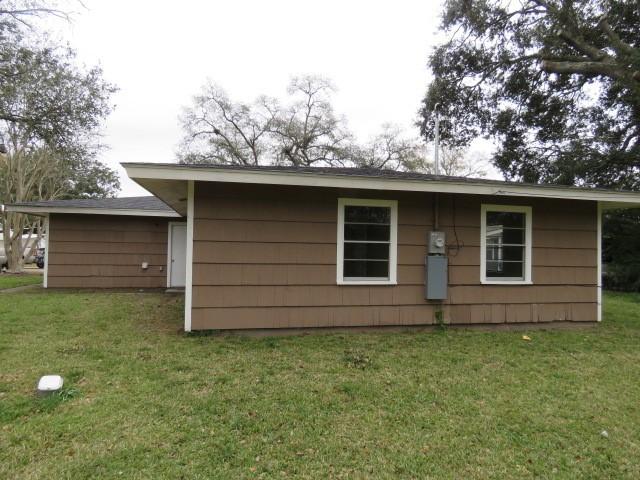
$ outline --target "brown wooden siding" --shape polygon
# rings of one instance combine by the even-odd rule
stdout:
[[[56,214],[50,216],[48,282],[48,288],[166,288],[167,238],[168,220],[160,218],[100,215],[63,215]],[[149,269],[143,270],[141,266],[143,262],[149,262]]]
[[[424,299],[424,259],[427,233],[432,227],[434,195],[402,192],[343,191],[333,189],[196,183],[195,203],[192,329],[277,328],[432,324],[438,305]],[[440,195],[440,228],[446,232],[449,249],[449,297],[444,303],[445,321],[461,324],[519,322],[596,321],[596,287],[596,206],[594,202],[459,195]],[[398,199],[398,286],[336,286],[336,263],[337,201],[338,197]],[[531,205],[533,218],[532,285],[480,285],[480,207],[482,203]]]

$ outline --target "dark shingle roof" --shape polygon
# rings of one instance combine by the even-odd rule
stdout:
[[[228,171],[247,171],[281,173],[310,174],[374,178],[397,180],[407,180],[432,181],[458,183],[467,183],[477,185],[514,186],[528,186],[552,189],[563,189],[610,191],[620,191],[625,192],[625,190],[618,190],[598,188],[590,186],[573,186],[553,184],[541,184],[481,178],[438,175],[414,172],[370,168],[336,167],[278,166],[274,165],[255,166],[251,165],[227,165],[172,163],[133,163],[123,163],[123,165],[161,167],[172,167],[196,169]]]
[[[174,211],[156,196],[141,196],[139,197],[122,197],[118,198],[86,199],[52,200],[46,201],[24,202],[11,204],[15,207],[76,208],[101,209],[137,210],[172,212]]]
[[[463,177],[459,177],[413,172],[371,168],[341,167],[323,167],[289,166],[265,165],[260,166],[246,165],[219,165],[202,163],[202,164],[195,163],[190,164],[186,163],[155,163],[151,164],[139,164],[141,165],[162,166],[167,167],[198,168],[210,170],[231,170],[286,173],[303,173],[370,177],[406,179],[431,180],[446,181],[446,180],[457,181],[500,183],[514,183],[497,180],[491,180]]]

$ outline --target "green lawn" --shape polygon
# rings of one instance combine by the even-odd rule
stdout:
[[[523,341],[522,333],[453,331],[412,334],[339,334],[257,339],[180,334],[182,301],[177,297],[158,294],[32,292],[0,296],[0,478],[479,478],[640,478],[640,295],[607,294],[604,324],[585,331],[525,332],[533,340]],[[62,373],[67,383],[62,395],[42,400],[32,394],[38,377],[46,373]]]
[[[36,273],[38,274],[18,274],[0,273],[0,290],[1,290],[23,286],[38,284],[42,284],[43,279],[42,274]]]

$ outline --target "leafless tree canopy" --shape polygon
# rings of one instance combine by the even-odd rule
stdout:
[[[185,108],[180,119],[185,134],[178,155],[181,162],[250,165],[263,165],[268,164],[302,166],[354,166],[379,169],[431,171],[430,162],[425,155],[422,142],[414,136],[408,135],[396,126],[385,124],[379,133],[364,144],[359,144],[349,129],[345,117],[334,112],[332,97],[336,90],[330,80],[320,76],[308,75],[293,78],[287,90],[288,96],[284,101],[263,95],[251,103],[233,102],[222,88],[209,81],[194,99],[192,106]]]
[[[329,80],[321,77],[306,76],[293,78],[287,91],[294,101],[289,105],[280,108],[274,100],[271,104],[276,107],[270,110],[268,130],[273,140],[272,153],[276,163],[300,166],[329,165],[344,165],[349,158],[349,153],[354,141],[353,136],[347,128],[345,119],[335,114],[331,101],[331,96],[335,89]]]
[[[233,103],[224,90],[215,84],[210,83],[205,86],[200,94],[194,98],[194,107],[185,110],[181,118],[181,122],[185,131],[182,160],[189,163],[204,163],[258,165],[267,148],[266,138],[269,120],[268,113],[258,101],[253,104]]]
[[[441,162],[440,169],[443,174],[449,176],[454,176],[474,178],[481,178],[487,175],[488,158],[484,155],[480,154],[469,154],[466,149],[458,147],[445,147],[441,149]]]
[[[274,98],[261,96],[252,103],[232,102],[222,88],[209,81],[194,99],[193,106],[185,109],[180,119],[185,133],[179,155],[181,161],[189,163],[206,163],[252,165],[269,164],[292,165],[342,165],[348,160],[354,139],[347,128],[345,119],[335,114],[330,100],[334,89],[329,80],[314,76],[294,77],[287,90],[289,97],[285,104]]]
[[[428,172],[432,171],[432,165],[425,155],[424,148],[416,139],[406,136],[399,127],[389,124],[384,124],[380,133],[363,146],[355,149],[353,159],[356,166],[369,168],[408,171],[417,171]]]
[[[422,141],[392,124],[383,124],[380,132],[364,143],[359,144],[349,129],[345,118],[334,111],[332,97],[336,90],[332,82],[323,77],[309,75],[292,78],[287,90],[288,96],[284,101],[262,95],[251,103],[233,102],[222,88],[209,81],[190,107],[185,108],[180,119],[184,130],[184,136],[178,155],[181,163],[209,163],[227,165],[266,165],[352,167],[434,173],[433,162]],[[485,176],[487,161],[485,157],[471,159],[463,149],[443,148],[442,152],[441,171],[444,175],[475,177]]]
[[[42,18],[49,17],[55,17],[67,21],[71,18],[69,12],[59,6],[60,2],[53,0],[0,0],[0,37],[4,37],[9,34],[13,35],[17,34],[22,30],[31,30],[35,21]],[[71,2],[61,2],[68,4]]]

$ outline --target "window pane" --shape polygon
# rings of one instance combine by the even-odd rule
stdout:
[[[388,225],[353,224],[344,224],[344,240],[354,240],[363,241],[367,240],[376,241],[389,241],[390,237],[390,226]]]
[[[345,222],[369,223],[386,224],[390,224],[391,215],[391,211],[390,207],[353,206],[345,206]]]
[[[382,244],[376,243],[353,243],[344,241],[344,259],[389,259],[389,244],[383,243]]]
[[[489,226],[515,227],[524,228],[525,226],[525,214],[520,212],[487,212],[487,232],[489,232]]]
[[[343,276],[346,278],[388,278],[389,274],[389,262],[371,261],[348,261],[348,260],[344,262],[344,267]]]
[[[525,242],[525,230],[523,229],[504,228],[502,235],[502,242],[509,244],[519,244],[523,245]]]
[[[503,260],[510,261],[524,261],[525,255],[525,247],[509,246],[503,248]]]
[[[491,261],[487,259],[486,266],[486,277],[491,279],[500,278],[509,278],[524,279],[524,262]]]
[[[524,261],[524,247],[516,246],[510,246],[506,247],[487,247],[487,253],[486,258],[488,259],[508,261]]]
[[[487,245],[496,246],[501,246],[504,244],[521,245],[525,245],[525,229],[499,228],[493,227],[487,227]]]

